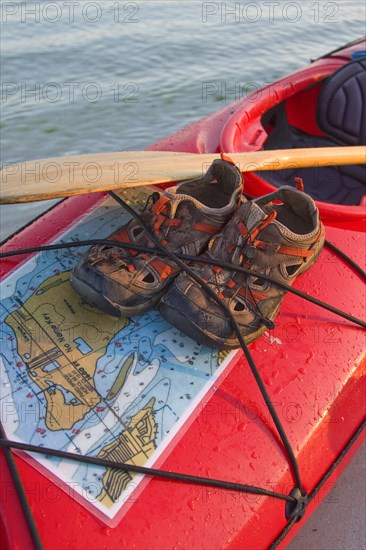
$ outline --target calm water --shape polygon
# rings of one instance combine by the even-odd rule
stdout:
[[[249,2],[155,1],[151,0],[121,1],[103,0],[98,2],[80,1],[69,2],[44,0],[39,2],[2,2],[0,6],[2,26],[1,50],[2,60],[1,162],[11,162],[62,155],[114,150],[137,150],[236,99],[237,93],[268,82],[304,65],[307,61],[365,34],[365,3],[361,1],[313,2]],[[1,208],[1,239],[35,216],[45,204]]]

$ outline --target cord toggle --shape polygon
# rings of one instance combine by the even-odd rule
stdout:
[[[286,502],[285,513],[287,519],[296,519],[296,522],[300,521],[303,517],[305,513],[308,502],[308,496],[305,490],[296,487],[291,490],[290,495],[292,497],[297,501],[295,502]]]

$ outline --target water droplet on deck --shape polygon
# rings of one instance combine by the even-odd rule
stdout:
[[[189,508],[193,511],[195,510],[195,504],[196,504],[194,500],[192,499],[187,502],[189,503],[187,503]]]

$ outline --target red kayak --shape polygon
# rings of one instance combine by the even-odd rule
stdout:
[[[1,369],[2,423],[6,436],[18,450],[0,452],[2,503],[0,531],[3,548],[73,548],[77,549],[146,548],[284,548],[329,492],[365,439],[366,372],[364,318],[364,252],[366,245],[365,166],[355,166],[300,169],[291,165],[281,172],[245,174],[244,193],[258,197],[285,183],[292,185],[295,177],[302,177],[306,191],[317,200],[328,243],[314,267],[296,281],[295,288],[348,314],[344,316],[290,293],[285,298],[274,327],[250,345],[250,352],[286,437],[280,435],[242,350],[236,350],[225,357],[187,342],[161,323],[158,313],[112,328],[110,318],[79,303],[69,285],[68,274],[79,255],[48,251],[36,256],[34,251],[2,260],[2,364]],[[365,103],[366,41],[360,39],[317,60],[298,71],[189,126],[151,146],[150,150],[210,153],[365,144],[366,121],[362,115]],[[70,198],[60,203],[4,243],[3,252],[69,241],[104,237],[105,225],[112,224],[118,211],[103,194]],[[162,414],[152,388],[139,395],[141,407],[131,411],[116,408],[115,396],[126,389],[130,378],[148,376],[148,369],[162,370],[165,359],[174,361],[176,374],[147,380],[171,385]],[[52,463],[25,452],[22,443],[71,453],[109,459],[142,468],[139,477],[127,478],[132,488],[123,502],[119,502],[125,471],[100,466],[101,474],[59,455]],[[85,443],[93,434],[93,424],[84,425],[86,405],[90,414],[98,413],[111,434],[118,419],[125,419],[117,437],[100,449]],[[83,395],[85,389],[76,378],[87,376],[101,394],[105,388],[107,405],[97,399],[92,406]],[[79,354],[72,366],[80,373],[64,375],[69,385],[61,381],[55,367],[68,373],[71,344]],[[17,470],[29,504],[27,521],[16,488],[16,474]],[[192,396],[179,388],[193,372],[201,385],[195,392],[192,378]],[[143,324],[156,326],[159,342],[148,343]],[[105,342],[108,361],[102,365],[98,339]],[[171,434],[164,438],[162,423],[171,421]],[[102,482],[105,491],[94,495],[93,486]],[[115,370],[117,374],[109,387],[102,384]],[[83,478],[88,482],[80,488],[70,480]],[[163,479],[158,472],[143,470],[144,465],[165,472]],[[186,409],[175,408],[174,400],[187,403]],[[61,461],[65,465],[62,480],[57,470]],[[171,353],[154,357],[154,348]],[[116,419],[109,426],[108,407]],[[142,201],[136,194],[129,201]],[[149,352],[149,363],[141,364]],[[63,414],[58,419],[56,404]]]

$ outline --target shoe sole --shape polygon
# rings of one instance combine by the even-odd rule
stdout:
[[[154,307],[159,300],[166,289],[163,290],[160,294],[156,295],[151,299],[146,301],[141,305],[130,307],[122,306],[119,304],[113,302],[101,293],[97,291],[92,287],[72,274],[70,278],[70,283],[73,288],[85,302],[101,310],[107,314],[116,317],[130,317],[135,315],[139,315]]]

